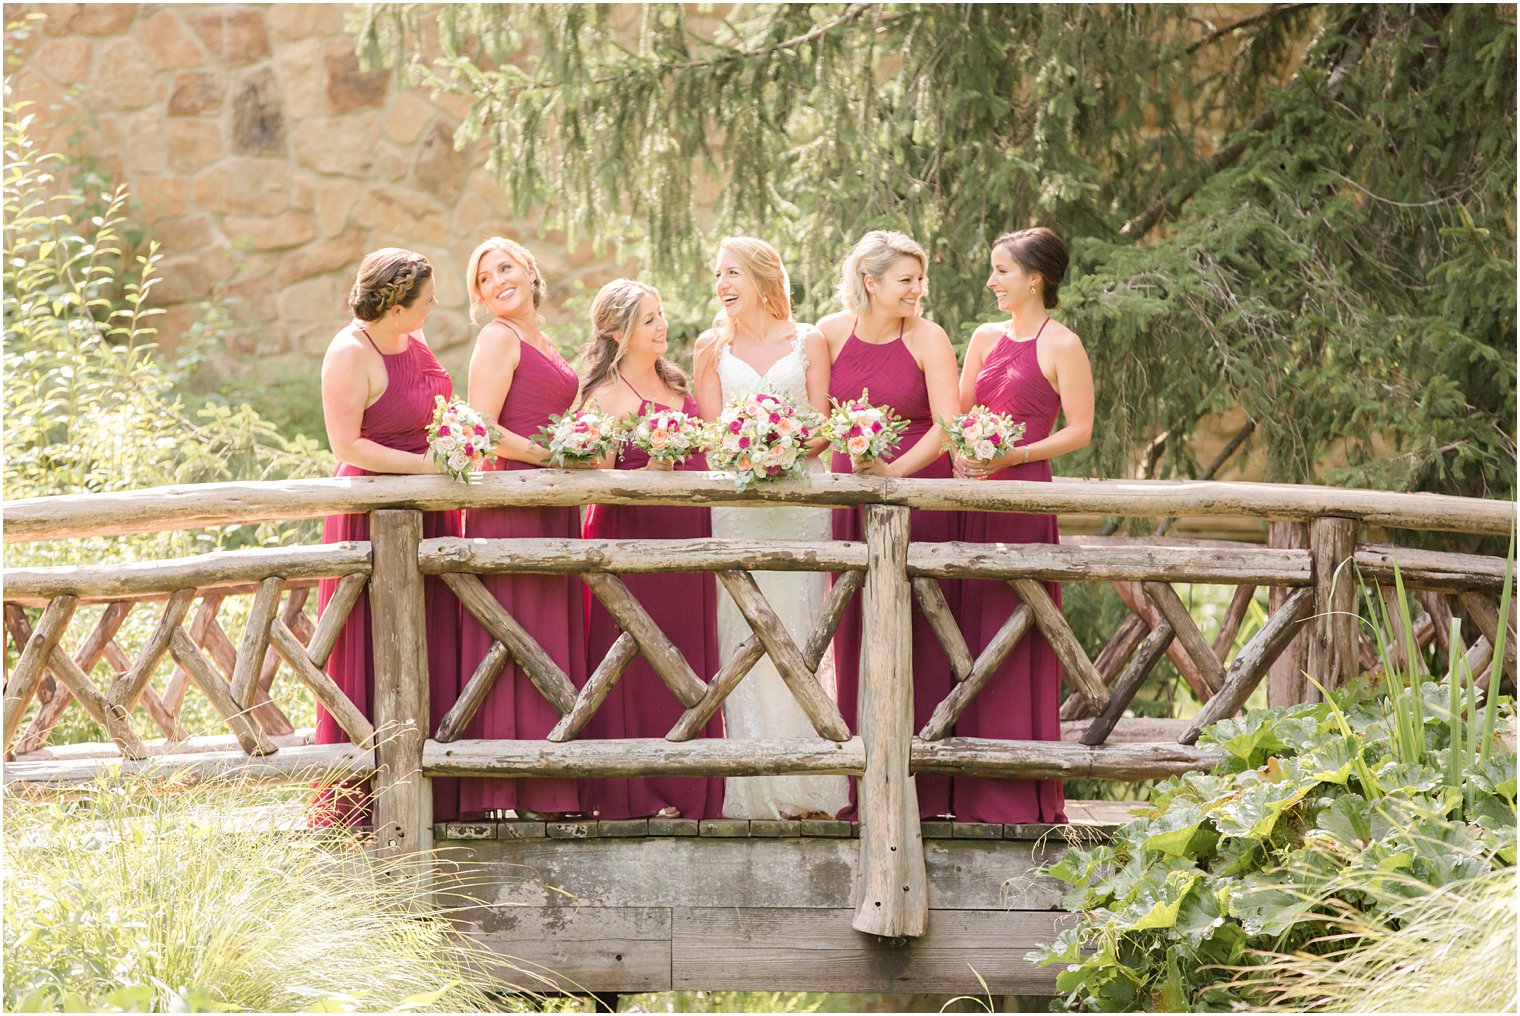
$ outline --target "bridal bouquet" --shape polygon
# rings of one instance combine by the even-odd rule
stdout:
[[[948,422],[940,420],[945,433],[945,448],[967,459],[984,462],[989,461],[1006,452],[1025,433],[1026,425],[1005,414],[995,413],[983,406],[975,406],[969,411]]]
[[[443,473],[456,481],[468,483],[502,437],[502,431],[490,424],[483,415],[458,398],[445,399],[442,395],[435,397],[435,411],[427,431],[429,455],[439,464]]]
[[[852,460],[882,459],[895,449],[908,423],[889,408],[872,406],[869,401],[869,390],[865,389],[857,399],[844,402],[835,401],[831,412],[821,425],[820,432],[828,441],[831,450],[849,455]]]
[[[623,428],[609,415],[597,409],[582,409],[551,417],[547,423],[530,441],[549,450],[551,466],[563,467],[570,462],[583,463],[596,461],[616,451],[623,441]]]
[[[711,442],[710,428],[699,418],[678,410],[666,409],[653,409],[631,423],[627,430],[626,441],[648,453],[651,459],[679,465],[692,455],[707,448]]]
[[[716,436],[708,456],[709,464],[715,469],[735,472],[737,479],[737,489],[742,490],[758,480],[800,474],[806,471],[806,444],[816,430],[815,414],[801,412],[794,406],[772,394],[761,392],[732,402],[722,411],[716,424]]]

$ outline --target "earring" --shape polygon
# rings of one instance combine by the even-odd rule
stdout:
[[[1037,290],[1036,287],[1030,287],[1029,292],[1032,295],[1036,294]]]

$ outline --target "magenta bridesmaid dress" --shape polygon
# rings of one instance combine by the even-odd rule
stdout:
[[[360,436],[385,446],[413,453],[425,452],[436,396],[450,397],[454,388],[449,374],[425,343],[412,336],[405,351],[389,355],[381,353],[387,373],[387,389],[362,414]],[[460,689],[459,668],[460,605],[452,593],[437,577],[424,578],[430,714],[433,731],[457,698]],[[366,717],[373,719],[373,663],[368,590],[358,600],[339,635],[324,670]],[[321,792],[311,820],[316,824],[367,824],[370,820],[368,804],[360,787],[334,787]],[[324,517],[323,543],[370,540],[369,514],[344,514]],[[423,513],[423,538],[461,536],[461,512],[453,510]],[[457,780],[433,779],[434,820],[447,821],[457,818]],[[318,744],[348,743],[349,737],[319,704],[314,740]],[[319,582],[319,611],[324,612],[339,583],[333,578]],[[335,473],[336,477],[370,476],[376,473],[342,462]]]
[[[709,680],[719,667],[716,627],[716,587],[713,573],[653,573],[619,576],[701,679]],[[602,819],[616,820],[654,816],[669,808],[690,819],[715,818],[722,815],[724,779],[702,777],[650,777],[588,780],[586,797]],[[663,738],[686,710],[641,655],[635,657],[598,710],[584,735],[595,738]],[[706,506],[591,505],[583,532],[586,539],[688,540],[711,537],[710,513]],[[588,670],[598,665],[622,630],[588,589]],[[648,453],[630,446],[621,453],[615,468],[639,469],[648,463]],[[704,737],[723,737],[721,710],[703,729]],[[685,470],[706,470],[706,461],[699,453],[677,468]],[[693,416],[699,415],[694,399],[688,394],[681,411]],[[670,408],[640,397],[640,414],[648,407]]]
[[[911,448],[934,424],[925,376],[900,335],[895,340],[877,345],[859,340],[853,330],[832,366],[829,397],[842,402],[868,392],[870,404],[889,407],[909,424],[890,459]],[[920,729],[954,685],[949,659],[915,600],[913,614],[914,731]],[[852,731],[858,731],[859,668],[862,622],[859,593],[848,606],[833,641],[840,708]],[[913,510],[910,516],[911,542],[943,542],[958,539],[958,522],[955,512]],[[918,776],[916,781],[921,817],[931,817],[951,813],[950,777]],[[863,540],[863,507],[834,510],[834,539]],[[916,473],[914,478],[946,478],[953,475],[949,456],[943,453]],[[835,452],[831,466],[835,473],[851,473],[850,456]],[[953,613],[958,613],[955,583],[940,581]],[[851,779],[851,805],[841,816],[853,817],[856,787]]]
[[[1038,628],[1032,626],[956,723],[957,736],[1022,740],[1061,740],[1059,717],[1061,666],[1052,648]],[[1061,401],[1037,362],[1038,332],[1033,340],[1015,341],[1005,333],[987,356],[976,382],[976,402],[1027,424],[1019,445],[1037,442],[1051,433]],[[1008,780],[956,776],[953,788],[956,818],[963,821],[1017,823],[1065,823],[1063,783],[1058,780]],[[980,653],[1021,602],[1005,581],[965,580],[961,584],[959,613],[968,645],[974,657]],[[967,512],[962,515],[963,541],[1008,544],[1059,543],[1055,515]],[[1052,474],[1048,460],[1008,467],[988,479],[1050,482]],[[1045,583],[1058,608],[1061,602],[1059,583]]]
[[[480,577],[486,588],[539,644],[578,689],[585,681],[583,583],[573,575],[501,574]],[[522,340],[519,362],[503,405],[474,407],[523,437],[536,434],[550,419],[572,407],[579,385],[577,374],[556,352],[544,353]],[[465,739],[543,740],[561,717],[516,664],[510,661],[465,731]],[[570,779],[461,778],[458,810],[468,820],[496,810],[573,813],[585,810],[578,783]],[[580,511],[577,506],[476,508],[466,512],[465,535],[470,538],[577,538],[580,528]],[[460,672],[466,682],[490,649],[494,638],[468,611],[463,611]],[[486,467],[491,470],[519,470],[539,467],[515,460],[492,458]]]

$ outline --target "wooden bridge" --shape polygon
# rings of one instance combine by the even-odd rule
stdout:
[[[501,955],[544,966],[564,988],[606,991],[685,988],[961,992],[1049,993],[1054,978],[1021,958],[1062,921],[1057,886],[1035,870],[1072,836],[1101,835],[1116,813],[1074,803],[1070,828],[919,822],[914,773],[1141,781],[1210,766],[1213,754],[1193,746],[1202,727],[1236,712],[1271,670],[1275,697],[1305,698],[1302,671],[1331,686],[1375,665],[1357,629],[1356,576],[1391,596],[1395,561],[1412,596],[1415,643],[1445,642],[1454,609],[1477,632],[1467,653],[1473,674],[1515,673],[1514,640],[1492,661],[1504,559],[1365,542],[1395,529],[1508,537],[1516,520],[1514,503],[1439,496],[1262,484],[1059,480],[1050,484],[814,477],[737,492],[724,475],[537,471],[492,474],[469,487],[426,476],[225,484],[11,502],[4,513],[6,543],[197,528],[372,511],[372,543],[242,550],[161,561],[5,570],[5,626],[18,654],[5,679],[5,786],[37,794],[86,787],[107,771],[180,773],[182,778],[301,782],[352,775],[374,779],[376,849],[385,855],[470,858],[485,874],[486,896],[461,915]],[[850,774],[861,778],[859,821],[431,822],[429,781],[433,776],[570,777]],[[455,507],[602,503],[868,505],[863,543],[421,539],[421,511]],[[1052,545],[909,544],[911,509],[1242,517],[1270,522],[1268,546],[1228,541],[1080,537]],[[509,572],[579,573],[625,631],[579,689],[481,586],[478,575]],[[1061,658],[1069,684],[1062,743],[956,738],[952,727],[1003,658],[1032,627],[1041,630]],[[711,678],[695,675],[616,575],[660,571],[715,571],[755,633]],[[498,641],[438,728],[430,730],[422,581],[439,574]],[[771,657],[819,736],[767,742],[694,737],[762,654]],[[686,712],[664,739],[579,740],[578,736],[634,655],[646,657]],[[459,737],[510,657],[563,717],[545,741],[468,741]],[[348,611],[367,588],[374,611],[375,716],[364,717],[321,671]],[[980,657],[972,658],[934,578],[1010,581],[1024,603]],[[863,594],[860,735],[853,736],[814,675],[851,593]],[[1049,581],[1113,582],[1134,613],[1090,658],[1040,584]],[[789,638],[748,573],[761,569],[834,572],[834,589],[803,645]],[[947,651],[957,684],[921,731],[912,730],[911,613],[915,598]],[[1122,719],[1135,693],[1165,655],[1205,706],[1185,722]],[[270,697],[280,674],[302,682],[350,734],[350,745],[310,745]],[[1176,582],[1235,586],[1220,632],[1211,644],[1171,585]],[[50,731],[74,702],[112,739],[100,744],[48,746]],[[193,687],[223,716],[231,736],[188,738],[180,711]],[[1238,654],[1228,655],[1257,588],[1270,588],[1271,616]],[[157,604],[161,614],[131,653],[116,641],[129,612]],[[327,613],[313,622],[305,613],[311,586],[328,576],[341,582]],[[232,597],[252,598],[236,643],[217,618]],[[70,638],[71,620],[94,616],[82,638]]]

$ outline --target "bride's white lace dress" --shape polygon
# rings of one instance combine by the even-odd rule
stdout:
[[[847,779],[841,775],[728,778],[726,782],[723,815],[733,818],[768,819],[812,813],[836,814],[848,804]],[[767,655],[761,658],[723,703],[726,736],[733,738],[797,738],[818,736]],[[711,508],[712,534],[716,538],[789,541],[833,539],[830,509],[780,506],[760,508]],[[803,347],[809,326],[800,325],[791,350],[762,374],[724,348],[717,363],[724,404],[739,396],[767,390],[800,406],[806,404],[807,357]],[[754,572],[754,578],[796,644],[801,648],[826,596],[829,578],[822,572]],[[717,619],[720,660],[727,660],[753,632],[738,609],[720,586]],[[831,651],[824,654],[817,676],[831,698],[837,693]],[[824,471],[824,465],[815,459],[809,461],[814,471]]]

